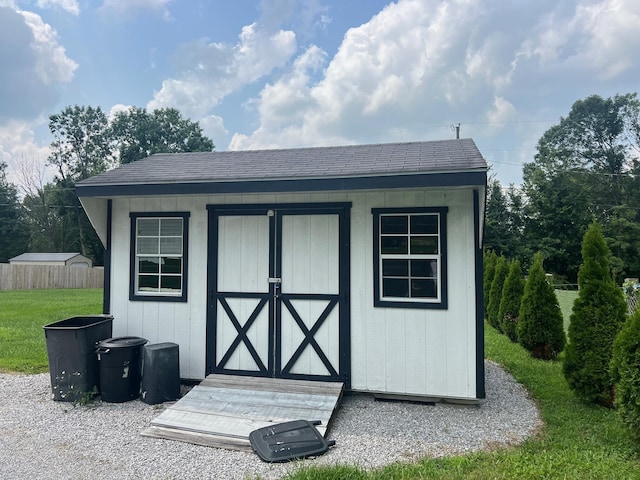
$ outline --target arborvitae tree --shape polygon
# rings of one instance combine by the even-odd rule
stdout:
[[[616,286],[611,276],[609,260],[610,252],[606,244],[600,225],[594,222],[583,237],[582,248],[583,261],[578,274],[579,290],[578,297],[574,303],[569,325],[569,339],[563,366],[564,375],[569,385],[578,397],[586,401],[612,407],[614,397],[613,383],[610,374],[613,344],[616,336],[625,322],[627,306],[621,289]]]
[[[614,341],[611,374],[615,387],[615,404],[619,417],[635,441],[640,442],[640,309],[636,309],[626,322]]]
[[[484,293],[484,318],[488,320],[488,313],[489,295],[492,281],[494,276],[496,263],[498,256],[491,250],[485,250],[483,255],[484,273],[483,277]]]
[[[487,308],[489,324],[501,332],[501,326],[498,316],[504,283],[508,273],[508,265],[507,260],[501,256],[497,258],[494,275],[491,285],[488,308]]]
[[[510,338],[513,342],[517,342],[517,326],[525,282],[523,278],[519,260],[513,260],[509,266],[509,272],[504,284],[498,317],[500,322],[501,328],[504,334]]]
[[[552,286],[547,282],[544,271],[542,254],[537,253],[534,258],[525,287],[521,303],[520,316],[517,327],[518,342],[525,348],[530,351],[533,357],[544,359],[555,359],[562,350],[565,343],[565,337],[562,314]]]

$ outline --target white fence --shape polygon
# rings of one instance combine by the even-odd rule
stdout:
[[[100,267],[87,268],[66,266],[36,265],[22,265],[0,264],[0,290],[56,289],[61,288],[103,288],[104,274],[104,269]]]
[[[627,303],[628,307],[628,314],[630,315],[634,312],[636,308],[640,308],[640,292],[637,290],[632,293],[628,293],[626,296]]]

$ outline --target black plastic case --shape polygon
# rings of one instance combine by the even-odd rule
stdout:
[[[261,428],[251,432],[249,438],[252,448],[263,461],[271,463],[276,462],[284,462],[324,454],[331,446],[335,445],[335,441],[331,440],[327,441],[315,427],[320,421],[296,420]]]

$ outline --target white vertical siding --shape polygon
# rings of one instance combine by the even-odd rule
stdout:
[[[180,345],[181,376],[188,378],[203,378],[205,373],[205,353],[207,298],[207,204],[258,203],[352,202],[350,267],[351,287],[351,387],[356,390],[468,398],[474,398],[476,390],[475,365],[475,268],[473,234],[473,199],[471,189],[426,190],[413,189],[393,191],[327,192],[292,194],[190,196],[159,198],[116,198],[113,203],[113,239],[111,287],[114,322],[114,335],[140,335],[154,342],[174,341]],[[373,233],[371,208],[421,206],[448,207],[447,224],[448,298],[450,307],[445,310],[421,309],[373,308]],[[189,246],[188,303],[129,302],[130,222],[129,213],[146,211],[190,211]],[[329,326],[320,337],[330,343],[330,337],[334,334]],[[243,264],[242,271],[253,268]],[[320,246],[310,246],[315,252]],[[225,274],[224,281],[231,281]]]
[[[268,293],[269,263],[269,218],[265,216],[221,216],[218,221],[219,234],[218,255],[218,290],[224,292]],[[217,304],[216,346],[216,365],[221,361],[237,336],[237,331],[222,305]],[[265,306],[246,334],[264,365],[268,365],[268,307]],[[225,368],[236,370],[258,371],[259,367],[245,344],[241,342],[229,361],[225,364]],[[253,298],[230,298],[226,301],[240,325],[244,326],[260,300]]]
[[[284,215],[282,223],[282,292],[290,294],[339,294],[339,215]],[[336,305],[314,337],[320,347],[337,372],[339,369],[339,310]],[[282,365],[286,365],[304,338],[301,330],[287,308],[282,306]],[[315,323],[329,304],[328,300],[294,299],[291,304],[309,331]],[[307,345],[301,356],[296,362],[292,373],[327,375],[331,374],[311,345]]]

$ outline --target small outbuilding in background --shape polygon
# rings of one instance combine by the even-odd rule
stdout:
[[[11,265],[41,265],[64,266],[69,266],[87,268],[91,268],[93,265],[91,259],[80,254],[80,253],[75,252],[73,253],[24,253],[8,260]]]

